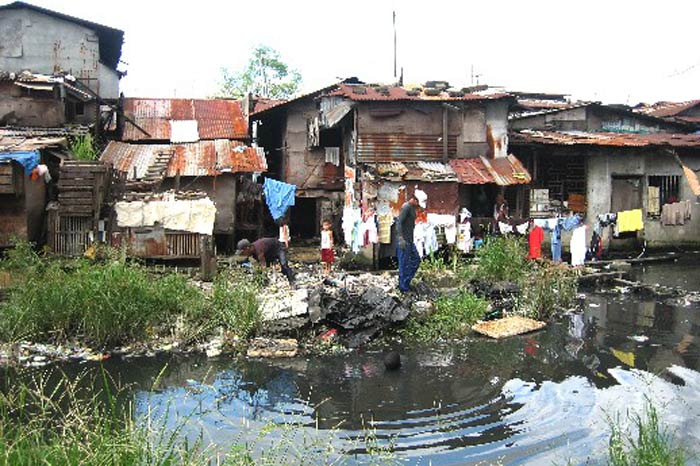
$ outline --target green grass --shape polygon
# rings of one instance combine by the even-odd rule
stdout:
[[[608,448],[608,464],[612,466],[680,466],[685,464],[685,449],[675,443],[670,433],[661,427],[657,412],[654,406],[648,401],[644,416],[633,414],[630,418],[636,430],[636,436],[630,434],[622,428],[619,419],[615,422],[611,422],[611,435]]]
[[[207,294],[192,284],[186,276],[174,273],[156,275],[137,263],[123,260],[89,261],[84,259],[61,261],[41,258],[25,245],[19,245],[0,265],[13,274],[12,284],[6,290],[6,300],[0,304],[0,341],[11,342],[27,339],[39,342],[61,343],[73,339],[101,348],[106,348],[133,342],[141,342],[155,335],[166,336],[178,331],[186,336],[187,342],[205,337],[216,328],[222,328],[244,339],[253,336],[259,328],[260,320],[257,298],[260,283],[250,275],[223,273],[216,279],[211,295]]]
[[[488,309],[488,302],[467,291],[461,291],[454,296],[446,296],[438,298],[434,303],[435,309],[430,315],[421,318],[412,317],[401,331],[402,335],[411,340],[426,342],[435,341],[441,339],[449,339],[460,338],[470,331],[471,324],[483,318]]]

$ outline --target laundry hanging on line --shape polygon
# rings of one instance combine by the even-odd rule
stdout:
[[[263,191],[268,208],[274,220],[281,218],[286,212],[289,207],[295,205],[295,200],[296,186],[276,180],[270,178],[266,178],[263,185]]]

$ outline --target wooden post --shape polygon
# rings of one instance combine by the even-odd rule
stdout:
[[[200,272],[202,281],[207,282],[211,282],[216,274],[216,259],[213,253],[212,235],[201,235],[200,240],[201,249],[200,253],[201,257],[201,267]]]

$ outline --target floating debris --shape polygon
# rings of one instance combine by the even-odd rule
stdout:
[[[479,322],[472,326],[472,330],[478,333],[497,339],[518,335],[542,329],[546,326],[545,322],[519,316],[511,316],[503,318],[484,322]]]

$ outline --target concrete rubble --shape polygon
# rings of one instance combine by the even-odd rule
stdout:
[[[278,274],[272,276],[270,285],[265,288],[260,299],[262,312],[265,322],[264,333],[269,336],[288,336],[303,329],[322,328],[332,328],[338,330],[338,341],[352,349],[365,344],[384,330],[405,320],[409,314],[409,309],[401,300],[396,292],[396,277],[388,273],[381,274],[363,273],[358,274],[338,273],[323,279],[313,272],[304,271],[297,274],[295,286],[290,287],[285,278]]]

